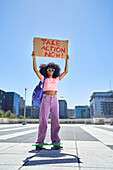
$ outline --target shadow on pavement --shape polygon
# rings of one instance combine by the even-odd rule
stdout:
[[[79,158],[75,155],[65,153],[61,153],[61,150],[57,150],[45,149],[46,150],[41,150],[41,153],[40,151],[38,152],[35,150],[28,151],[31,153],[38,153],[32,157],[29,157],[24,160],[24,166],[33,166],[40,165],[55,164],[62,164],[66,163],[64,164],[73,163],[82,163]],[[32,158],[35,158],[35,160],[32,160]],[[62,157],[67,157],[68,156],[68,158],[64,158]],[[43,159],[43,158],[47,158],[48,159]],[[71,158],[69,158],[70,155]],[[42,157],[42,161],[41,159]]]

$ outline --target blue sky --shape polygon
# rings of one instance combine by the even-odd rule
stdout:
[[[31,98],[33,90],[40,80],[38,78],[33,70],[33,62],[31,54],[33,49],[33,38],[36,37],[49,38],[65,40],[69,40],[69,69],[68,73],[58,84],[58,98],[62,96],[66,99],[68,108],[73,108],[77,105],[89,105],[89,101],[90,97],[93,92],[104,91],[110,91],[110,80],[111,82],[111,88],[113,83],[113,21],[113,0],[0,0],[0,51],[1,51],[0,58],[0,89],[7,91],[13,91],[19,94],[24,97],[24,88],[27,87],[27,105],[31,105]],[[57,59],[41,57],[37,57],[36,59],[37,65],[37,69],[41,63],[55,62],[60,65],[61,69],[61,74],[64,70],[65,66],[65,59]]]

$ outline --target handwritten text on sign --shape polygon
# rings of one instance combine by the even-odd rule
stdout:
[[[66,58],[66,56],[68,53],[68,40],[64,40],[48,39],[35,37],[34,40],[34,51],[36,56],[48,57],[61,58]]]

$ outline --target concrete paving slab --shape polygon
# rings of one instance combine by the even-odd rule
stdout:
[[[79,148],[83,149],[87,148],[89,150],[95,150],[96,149],[97,150],[98,148],[98,151],[103,150],[109,149],[108,150],[110,149],[105,145],[99,141],[92,141],[94,142],[90,141],[77,141],[77,147],[79,152]]]
[[[12,143],[0,143],[0,152],[6,149],[17,145],[18,144]]]
[[[0,124],[0,129],[13,127],[24,126],[21,124]]]
[[[24,160],[26,156],[22,154],[9,154],[5,153],[7,154],[0,154],[0,165],[7,165],[20,166],[22,165],[22,160]]]
[[[102,127],[98,126],[100,127],[95,127],[98,128],[112,132],[113,132],[113,128],[107,127]]]
[[[37,127],[33,126],[34,127],[28,126],[16,126],[15,128],[13,127],[8,127],[10,128],[4,127],[6,128],[0,128],[0,135],[2,131],[4,133],[8,132],[11,133],[9,132],[16,131],[17,133],[17,129],[19,131],[20,130],[24,130],[25,129],[26,130],[30,128],[34,128],[33,129]],[[38,129],[38,126],[37,128]]]
[[[68,141],[70,140],[64,140],[66,141],[63,140],[60,142],[64,144],[62,145],[64,150],[67,149],[75,149],[76,148],[75,143],[76,142],[72,140]]]
[[[104,130],[97,128],[94,126],[88,125],[90,126],[84,125],[80,125],[81,128],[85,130],[96,138],[100,141],[104,143],[106,145],[113,145],[113,132],[109,132],[106,130]]]
[[[47,166],[60,167],[58,166],[63,167],[78,167],[78,160],[76,152],[75,143],[74,141],[62,141],[63,143],[63,149],[59,150],[50,150],[51,146],[46,146],[45,148],[49,149],[47,150],[42,150],[24,165],[25,166],[30,167],[32,166],[33,168],[37,166],[38,166],[38,167],[42,165],[45,166],[45,165]]]
[[[74,129],[75,137],[76,141],[98,141],[98,139],[93,136],[86,131],[82,128],[80,126],[76,126]]]
[[[57,150],[59,151],[53,150],[42,150],[34,157],[28,162],[27,162],[25,166],[34,166],[45,165],[50,166],[48,165],[53,165],[57,167],[60,166],[60,167],[63,166],[71,167],[69,166],[78,167],[78,160],[76,155],[75,154],[74,152],[73,154],[73,150],[74,149],[70,150],[70,152],[65,150],[66,151],[60,150],[62,151]]]
[[[14,146],[7,148],[4,150],[0,152],[1,153],[9,153],[7,154],[11,153],[14,154],[12,153],[21,154],[28,154],[29,152],[28,151],[32,149],[32,146],[30,142],[30,144],[26,143],[27,144],[23,143],[19,143],[21,144],[12,145]]]
[[[0,170],[3,169],[7,168],[8,165],[8,169],[12,170],[15,169],[13,170],[17,169],[15,170],[19,169],[20,166],[22,166],[24,162],[22,161],[26,159],[26,157],[30,157],[34,155],[36,153],[28,152],[28,151],[32,149],[31,143],[29,144],[22,144],[24,143],[19,144],[15,143],[17,144],[13,143],[13,144],[4,143],[3,146],[4,144],[4,150],[3,148],[0,152]],[[0,144],[2,144],[1,142]]]
[[[21,136],[26,134],[31,133],[37,132],[37,129],[32,129],[34,130],[24,131],[20,132],[12,133],[8,135],[9,134],[3,135],[0,136],[0,140],[4,140],[12,138],[17,136]]]
[[[113,170],[112,168],[107,168],[107,169],[103,167],[98,167],[100,168],[96,167],[88,167],[90,168],[84,167],[80,167],[79,170]]]
[[[18,170],[20,166],[10,165],[0,165],[0,170]]]
[[[89,142],[77,141],[77,146],[78,150],[79,158],[81,158],[82,163],[80,163],[80,167],[87,168],[104,168],[102,169],[107,168],[105,169],[113,168],[113,151],[103,144],[104,143],[98,142],[91,142],[91,141]]]
[[[44,169],[49,170],[79,170],[79,168],[77,167],[61,167],[47,166],[38,166],[38,169],[36,165],[36,167],[24,167],[26,166],[22,167],[22,169],[20,170],[38,170],[36,169],[41,170],[46,170]]]
[[[57,167],[58,165],[66,168],[65,166],[71,167],[70,166],[79,167],[78,166],[78,160],[75,154],[76,150],[75,149],[75,142],[73,141],[62,141],[63,145],[63,151],[60,152],[55,150],[51,150],[49,149],[53,146],[45,146],[47,147],[45,148],[49,150],[41,150],[39,155],[38,153],[37,155],[39,156],[36,156],[31,159],[33,161],[29,161],[27,167],[32,167],[34,168],[37,164],[37,162],[39,167],[41,163],[42,164],[49,166],[52,164],[52,166]],[[18,144],[12,143],[14,144],[2,143],[0,144],[5,146],[4,149],[5,150],[1,150],[0,155],[0,167],[9,166],[10,166],[11,169],[15,169],[21,167],[24,163],[26,161],[38,152],[33,147],[31,143],[22,143]],[[68,163],[69,164],[71,165],[68,166]],[[71,153],[75,152],[74,153],[74,154]],[[64,151],[65,149],[65,153]],[[14,160],[13,158],[14,156]],[[38,157],[38,161],[37,159]],[[74,166],[73,164],[74,162]],[[76,166],[75,165],[76,162]],[[61,164],[63,165],[60,165]]]
[[[73,127],[71,127],[67,126],[69,127],[65,126],[66,127],[62,126],[64,127],[61,126],[59,134],[60,138],[64,140],[70,140],[68,141],[73,140],[74,140]]]
[[[74,170],[90,170],[102,170],[106,169],[109,170],[113,169],[113,141],[112,137],[113,137],[112,127],[104,125],[83,125],[65,124],[61,125],[61,129],[60,133],[63,145],[63,150],[59,151],[49,149],[53,146],[46,146],[46,150],[42,150],[38,153],[32,145],[35,141],[37,134],[38,130],[36,125],[37,132],[29,133],[30,128],[27,133],[27,128],[23,128],[26,129],[26,133],[24,135],[18,136],[12,128],[15,128],[20,131],[20,127],[13,125],[12,126],[8,125],[4,126],[4,131],[7,131],[8,126],[12,132],[11,133],[15,136],[3,141],[0,139],[0,169],[6,170],[19,170],[19,168],[23,170],[37,169],[42,170],[48,169],[50,170],[57,169],[61,170],[62,169],[69,170],[73,169]],[[48,125],[48,129],[46,138],[45,142],[51,143],[50,138],[50,125]],[[80,159],[80,163],[78,163],[77,152]],[[35,127],[32,124],[26,127]],[[1,133],[1,136],[5,135]]]

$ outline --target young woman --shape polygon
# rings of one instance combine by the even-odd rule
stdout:
[[[33,67],[35,72],[40,80],[43,82],[45,76],[46,78],[44,84],[42,101],[41,104],[39,118],[38,139],[37,137],[36,143],[44,143],[44,140],[46,136],[47,126],[49,111],[51,114],[51,139],[52,143],[60,143],[60,138],[58,135],[59,129],[60,131],[59,118],[59,108],[57,96],[57,83],[67,74],[68,70],[68,65],[69,55],[66,56],[66,61],[64,73],[60,74],[60,69],[59,65],[55,64],[56,63],[42,64],[41,63],[40,68],[39,72],[36,65],[35,54],[33,50],[32,54],[33,60]],[[53,149],[57,149],[61,148],[61,146],[54,146]],[[36,145],[36,150],[40,149],[43,147],[38,145],[37,147]]]

